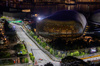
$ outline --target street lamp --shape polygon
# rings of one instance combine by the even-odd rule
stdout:
[[[44,19],[45,18],[47,17],[45,16],[41,16],[37,17],[38,22],[39,21]]]
[[[42,20],[42,18],[40,17],[36,18],[39,20]]]

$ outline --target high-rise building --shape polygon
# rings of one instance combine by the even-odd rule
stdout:
[[[8,7],[22,9],[22,10],[25,9],[30,9],[30,11],[35,13],[38,14],[44,14],[48,15],[60,10],[71,10],[84,11],[88,12],[91,11],[91,12],[95,10],[100,9],[100,4],[99,6],[100,2],[100,0],[0,0],[0,5]],[[98,2],[99,4],[97,4]]]
[[[33,4],[33,0],[1,0],[2,2],[0,3],[5,2],[5,4],[3,6],[16,8],[32,8]]]

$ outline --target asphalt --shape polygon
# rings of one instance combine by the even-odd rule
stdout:
[[[29,53],[33,53],[33,54],[35,57],[35,61],[36,61],[38,65],[43,65],[49,62],[53,63],[54,66],[60,66],[60,63],[58,62],[53,61],[52,59],[41,50],[40,50],[34,42],[26,35],[24,31],[20,28],[21,26],[15,24],[11,24],[16,27],[15,28],[17,34],[21,41],[25,41],[25,44]],[[44,59],[42,61],[38,59]]]

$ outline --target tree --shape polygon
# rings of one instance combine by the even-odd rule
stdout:
[[[6,53],[5,57],[7,58],[10,57],[10,53]]]
[[[50,62],[44,65],[45,66],[52,66],[54,65]]]
[[[10,24],[4,19],[3,18],[4,24],[4,28],[5,32],[9,32],[9,28],[10,29],[8,25]]]
[[[82,66],[80,65],[85,66],[89,66],[87,63],[82,60],[72,56],[66,56],[65,58],[61,59],[62,65],[63,66]]]

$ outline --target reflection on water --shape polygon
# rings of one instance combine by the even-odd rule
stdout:
[[[44,5],[40,4],[34,7],[35,14],[36,13],[38,13],[44,15],[49,15],[56,12],[56,11],[63,10],[76,10],[83,13],[89,13],[94,11],[100,9],[100,4],[95,4],[91,3],[93,4],[79,4],[67,5],[63,4],[49,5]]]

